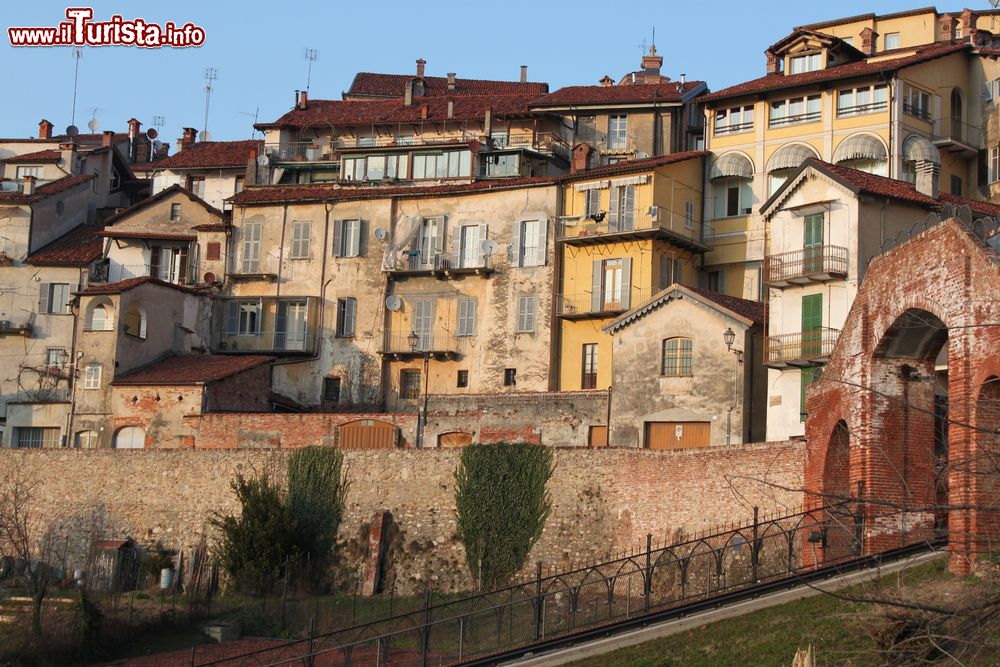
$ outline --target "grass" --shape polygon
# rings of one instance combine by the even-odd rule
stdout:
[[[599,667],[612,666],[639,667],[708,666],[723,665],[790,666],[797,649],[813,645],[817,665],[846,665],[861,666],[885,664],[878,654],[878,647],[871,633],[875,620],[872,605],[851,602],[822,594],[720,621],[607,654],[571,663],[574,667]],[[959,579],[947,573],[943,559],[883,578],[877,584],[859,585],[842,593],[859,595],[877,590],[884,593],[896,591],[906,594],[938,589],[951,591],[981,585],[977,580]]]

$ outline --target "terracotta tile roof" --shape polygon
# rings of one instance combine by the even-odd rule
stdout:
[[[602,328],[604,332],[612,334],[671,301],[671,295],[676,293],[687,294],[696,298],[711,302],[737,316],[756,324],[763,325],[766,313],[766,305],[761,302],[751,301],[681,284],[674,284],[662,290],[643,303],[634,307]]]
[[[120,294],[147,283],[169,288],[184,292],[195,294],[201,294],[203,290],[183,286],[174,284],[155,278],[146,276],[127,279],[116,283],[112,283],[91,285],[79,293],[87,296],[98,295],[109,295]]]
[[[700,101],[711,101],[809,85],[824,82],[889,72],[959,52],[967,51],[973,48],[968,44],[941,43],[919,48],[915,52],[903,57],[872,61],[870,60],[854,62],[825,69],[793,75],[773,74],[732,86],[700,97]]]
[[[28,264],[50,266],[86,266],[100,258],[103,253],[103,241],[98,234],[104,226],[83,224],[31,254],[26,260]]]
[[[392,186],[378,187],[362,186],[356,187],[337,184],[323,184],[319,183],[269,186],[255,186],[249,187],[229,199],[236,205],[250,205],[294,201],[298,202],[317,201],[346,201],[387,197],[415,198],[446,195],[459,195],[517,188],[553,185],[559,182],[560,177],[526,177],[513,179],[481,180],[469,183],[428,186]]]
[[[212,215],[221,219],[225,219],[225,213],[209,204],[179,184],[175,184],[150,197],[144,199],[108,217],[105,221],[106,225],[111,225],[167,198],[175,193],[181,193],[187,196],[191,201],[199,204]],[[110,232],[108,236],[114,236]]]
[[[646,170],[665,165],[684,161],[690,159],[708,156],[708,151],[686,151],[657,157],[637,160],[621,161],[617,163],[579,172],[561,177],[565,181],[572,181]]]
[[[705,289],[685,285],[684,288],[729,310],[758,324],[763,324],[767,308],[763,302],[755,301],[718,293]]]
[[[61,151],[54,149],[47,149],[14,156],[7,158],[2,162],[13,163],[36,163],[59,162],[61,159]]]
[[[447,77],[424,77],[425,97],[441,97],[445,96],[541,94],[548,93],[548,83],[455,78],[455,91],[449,91]],[[414,75],[359,72],[355,76],[347,95],[365,95],[392,98],[404,98],[406,83],[415,77]]]
[[[538,95],[500,95],[487,96],[418,97],[409,107],[405,105],[402,99],[345,101],[339,100],[309,100],[305,109],[292,109],[273,123],[258,124],[257,128],[284,127],[343,126],[418,122],[422,120],[423,106],[427,107],[427,120],[444,121],[458,121],[483,120],[486,110],[491,109],[494,117],[526,116],[531,114],[530,104]],[[452,117],[448,117],[448,101],[453,102]]]
[[[213,355],[186,354],[171,356],[115,379],[111,384],[116,386],[127,385],[184,385],[203,384],[217,381],[273,361],[273,357],[257,355]]]
[[[251,150],[261,151],[264,142],[258,140],[243,140],[239,141],[217,141],[197,142],[170,156],[154,163],[156,169],[197,169],[246,167]]]
[[[14,191],[8,192],[0,192],[0,203],[11,204],[30,204],[41,200],[47,197],[64,191],[91,180],[95,177],[92,173],[73,176],[69,176],[49,182],[36,188],[33,194],[29,195]]]
[[[680,102],[685,95],[705,83],[700,81],[689,81],[683,84],[675,80],[667,83],[602,86],[573,86],[561,88],[552,93],[537,98],[530,106],[535,108],[573,104],[604,105],[662,102]]]

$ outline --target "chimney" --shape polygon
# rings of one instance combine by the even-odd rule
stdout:
[[[53,124],[49,121],[43,118],[39,123],[39,127],[38,136],[39,139],[51,139],[52,137]]]
[[[485,111],[484,116],[484,133],[488,138],[492,133],[492,109],[488,107]]]
[[[425,69],[426,61],[423,59],[416,59],[416,77],[421,78],[425,77]]]
[[[257,183],[257,160],[258,152],[256,147],[249,149],[247,165],[245,172],[245,184],[249,185]]]
[[[300,105],[300,92],[297,88],[294,92],[294,102],[293,107],[294,109],[298,109]]]
[[[304,91],[300,91],[299,104],[299,109],[306,109],[308,101],[308,95],[307,91],[303,90]]]
[[[155,154],[156,159],[161,159],[167,157],[169,154],[170,144],[165,142],[160,144],[160,148]]]
[[[877,39],[879,34],[870,27],[866,27],[861,31],[860,35],[862,43],[860,51],[867,56],[872,56],[875,54],[877,47]]]
[[[456,87],[456,73],[450,71],[447,75],[447,89],[450,91],[454,91]]]
[[[939,19],[939,29],[940,31],[939,40],[945,41],[954,39],[956,23],[955,19],[952,14],[945,13]]]
[[[447,107],[447,118],[449,119],[453,118],[454,112],[454,100],[448,100]]]
[[[915,167],[916,173],[916,190],[921,193],[934,199],[938,199],[940,192],[940,165],[928,160],[918,160]]]
[[[140,132],[141,122],[134,117],[127,120],[128,130],[128,136],[131,138],[137,137]]]
[[[590,161],[590,157],[593,151],[593,147],[585,143],[577,143],[572,150],[572,157],[570,167],[570,173],[573,174],[580,172],[585,171],[589,168]]]
[[[110,130],[107,130],[102,133],[102,147],[109,147],[112,145],[115,132]]]
[[[660,82],[660,73],[663,61],[662,56],[657,56],[655,44],[650,47],[649,53],[642,57],[641,64],[646,84],[655,84]]]
[[[773,75],[780,73],[780,64],[781,60],[778,58],[777,54],[770,50],[766,50],[765,53],[767,60],[766,74]]]
[[[61,163],[67,171],[74,175],[77,175],[77,169],[76,158],[77,148],[76,144],[72,142],[59,144],[59,149],[61,153]]]
[[[411,106],[413,102],[413,94],[415,81],[411,79],[406,82],[404,92],[404,106]]]
[[[978,16],[972,9],[965,8],[960,16],[960,38],[970,37],[976,28],[976,24]]]
[[[194,144],[196,142],[197,132],[198,132],[195,128],[185,127],[183,130],[183,136],[178,141],[178,149],[179,151]]]
[[[425,121],[429,116],[429,106],[426,102],[420,105],[420,118]]]
[[[23,177],[23,180],[21,193],[24,195],[30,195],[34,194],[36,177],[31,175],[27,175]]]
[[[528,65],[520,65],[520,83],[527,83],[528,79],[527,77]]]

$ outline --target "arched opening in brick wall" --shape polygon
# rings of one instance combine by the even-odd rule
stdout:
[[[866,521],[871,539],[866,541],[867,551],[879,551],[929,539],[947,526],[948,468],[948,329],[941,318],[925,309],[909,308],[897,317],[880,338],[872,356],[871,371],[873,383],[881,389],[871,395],[871,436],[865,482],[874,501],[869,507]]]
[[[991,508],[1000,503],[1000,440],[1000,378],[992,376],[980,386],[975,406],[974,418],[975,448],[975,461],[974,472],[976,504],[988,508],[977,511],[975,520],[979,527],[976,531],[979,541],[978,550],[983,550],[1000,538],[1000,511]]]
[[[399,443],[399,429],[393,424],[376,420],[366,419],[349,422],[341,425],[337,428],[338,438],[338,447],[342,449],[391,449],[397,447]]]
[[[851,454],[851,437],[847,422],[841,418],[836,424],[830,434],[826,450],[823,475],[823,492],[822,503],[828,507],[822,554],[824,560],[841,559],[860,553],[861,537],[858,533],[856,517],[856,481],[852,481]]]

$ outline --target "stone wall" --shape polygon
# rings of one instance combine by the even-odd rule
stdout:
[[[556,448],[556,470],[549,487],[554,506],[542,537],[530,557],[530,563],[540,560],[551,570],[601,559],[611,554],[643,546],[648,531],[657,542],[724,524],[751,519],[755,503],[765,513],[785,513],[799,509],[803,458],[803,443],[787,442],[672,452]],[[0,468],[20,463],[39,479],[37,510],[40,516],[67,531],[67,567],[79,565],[89,536],[133,536],[143,542],[190,550],[203,535],[215,536],[208,522],[213,512],[232,512],[236,505],[229,484],[235,473],[269,472],[284,477],[288,450],[4,450],[0,450]],[[468,589],[473,583],[464,565],[464,551],[455,533],[454,474],[461,454],[459,450],[402,450],[344,451],[350,484],[347,509],[341,531],[348,571],[364,561],[368,527],[374,514],[385,510],[392,513],[389,579],[400,593],[419,591],[428,581],[435,589]]]

